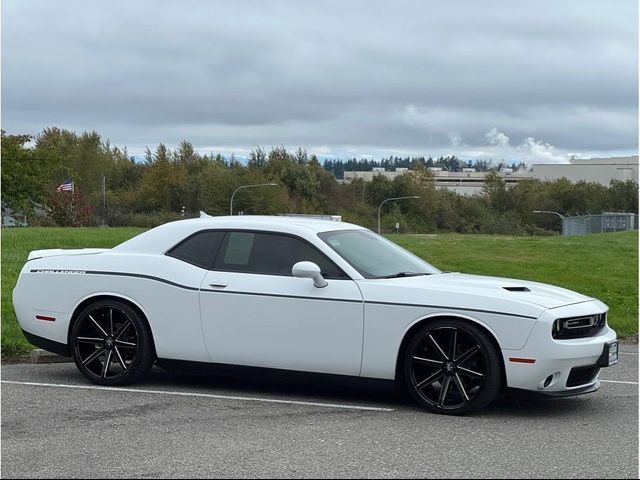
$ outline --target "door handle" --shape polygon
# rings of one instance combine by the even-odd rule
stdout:
[[[213,288],[215,288],[222,289],[227,287],[227,285],[225,284],[216,284],[210,283],[209,286]]]

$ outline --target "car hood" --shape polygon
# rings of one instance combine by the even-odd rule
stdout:
[[[589,297],[563,288],[541,283],[505,278],[453,273],[434,274],[434,275],[371,280],[365,280],[366,285],[363,291],[366,300],[369,295],[375,296],[392,297],[399,301],[415,304],[426,303],[447,306],[466,306],[482,308],[484,298],[496,306],[500,305],[504,308],[515,307],[516,303],[529,312],[534,305],[538,311],[594,300]]]

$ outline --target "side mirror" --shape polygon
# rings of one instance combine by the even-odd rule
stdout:
[[[315,287],[320,288],[326,287],[328,284],[324,278],[322,277],[320,267],[316,264],[312,262],[307,261],[303,261],[295,264],[292,268],[292,275],[297,278],[309,278],[313,280]]]

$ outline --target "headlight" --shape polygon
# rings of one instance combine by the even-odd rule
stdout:
[[[553,339],[566,339],[592,337],[598,335],[604,328],[606,324],[606,313],[592,315],[560,319],[556,320],[553,325],[552,332]]]

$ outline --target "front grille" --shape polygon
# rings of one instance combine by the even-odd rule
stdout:
[[[573,368],[570,373],[566,383],[566,387],[575,387],[590,384],[594,382],[599,372],[600,368],[594,365],[594,366],[581,367]]]
[[[554,322],[552,334],[554,339],[569,339],[593,337],[599,335],[606,328],[606,313],[578,317],[574,317],[559,319]]]

